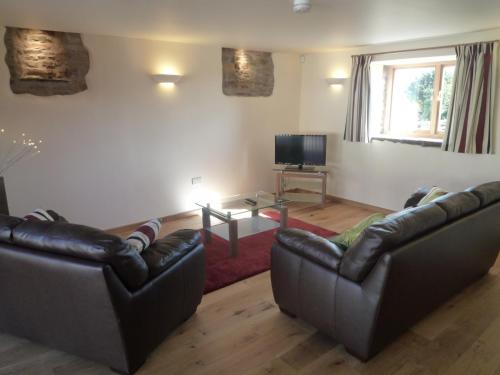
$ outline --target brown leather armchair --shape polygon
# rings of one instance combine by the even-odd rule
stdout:
[[[148,356],[165,338],[173,330],[195,312],[203,294],[205,274],[205,260],[204,249],[198,231],[184,230],[178,231],[158,241],[140,255],[120,238],[93,228],[61,222],[29,222],[0,214],[0,331],[22,337],[105,364],[122,373],[131,374],[143,364]]]
[[[500,244],[500,182],[494,182],[469,189],[465,192],[449,194],[428,205],[413,208],[391,216],[367,228],[353,244],[343,254],[328,240],[297,229],[288,229],[279,231],[272,249],[272,261],[271,274],[274,297],[281,310],[289,315],[303,319],[345,346],[346,350],[362,360],[368,360],[399,335],[452,296],[486,274],[496,260]]]

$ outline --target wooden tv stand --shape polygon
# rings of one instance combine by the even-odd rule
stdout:
[[[287,177],[297,179],[309,179],[319,180],[321,184],[320,202],[323,206],[326,202],[327,179],[329,171],[326,167],[311,167],[297,168],[276,166],[273,170],[276,174],[275,181],[275,193],[277,198],[283,197],[286,193],[284,190],[284,181]],[[290,197],[287,197],[287,199],[294,200]],[[312,195],[317,195],[313,193],[309,193]]]

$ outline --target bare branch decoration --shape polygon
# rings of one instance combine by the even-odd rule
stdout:
[[[43,142],[41,139],[37,140],[28,137],[26,133],[21,133],[20,136],[13,138],[9,138],[6,129],[0,129],[0,176],[15,165],[22,161],[40,153],[40,146]]]

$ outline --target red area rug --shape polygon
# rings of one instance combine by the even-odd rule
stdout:
[[[205,245],[207,261],[205,288],[205,293],[211,292],[252,276],[266,271],[270,269],[271,261],[271,248],[277,229],[274,229],[243,238],[239,240],[239,252],[237,257],[233,258],[229,256],[229,246],[228,241],[213,234],[211,243]],[[288,218],[288,227],[307,230],[324,237],[332,236],[337,233],[293,218]],[[264,215],[276,221],[279,221],[279,213],[267,211]]]

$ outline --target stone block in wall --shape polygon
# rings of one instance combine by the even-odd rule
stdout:
[[[10,72],[10,84],[12,92],[16,94],[27,93],[40,96],[61,95],[68,95],[77,93],[87,89],[85,77],[89,70],[89,54],[82,41],[81,34],[7,27],[4,37],[6,52],[5,60]]]
[[[228,96],[267,97],[272,95],[274,88],[274,65],[271,52],[266,52],[242,50],[243,49],[222,48],[222,55],[223,79],[223,93]]]

